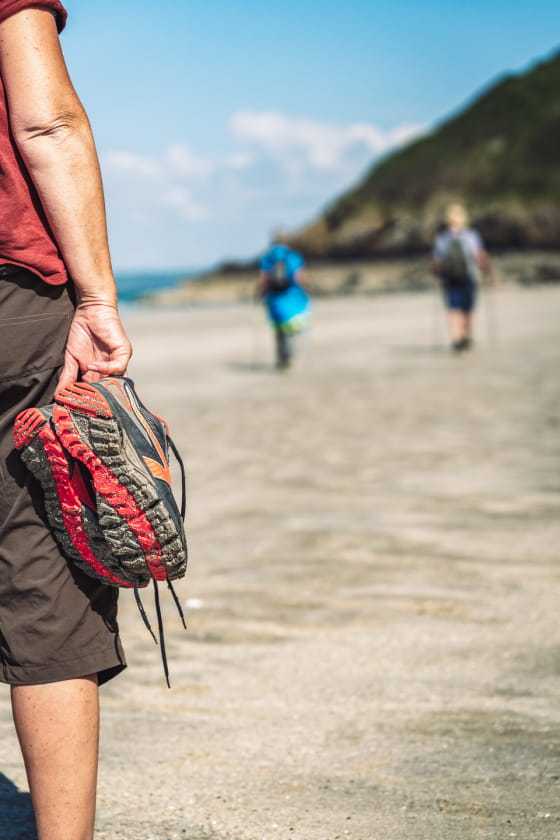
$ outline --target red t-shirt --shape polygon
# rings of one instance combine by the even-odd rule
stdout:
[[[38,196],[11,134],[5,91],[0,78],[0,263],[12,263],[29,269],[50,284],[57,285],[66,282],[68,275],[66,267],[42,209]],[[58,31],[62,30],[66,22],[67,12],[58,0],[0,0],[0,23],[16,12],[29,7],[50,9],[56,16]]]

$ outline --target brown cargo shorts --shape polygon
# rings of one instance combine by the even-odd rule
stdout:
[[[118,674],[126,665],[118,633],[117,616],[118,590],[90,578],[67,561],[54,539],[44,515],[41,488],[22,463],[13,444],[13,425],[16,415],[25,408],[46,405],[52,401],[62,364],[65,344],[74,308],[71,286],[49,286],[29,272],[23,270],[0,277],[0,681],[14,685],[33,685],[97,674],[100,685]]]

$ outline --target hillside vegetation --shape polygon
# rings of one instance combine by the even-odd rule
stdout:
[[[560,248],[560,57],[560,53],[521,75],[504,77],[466,108],[433,131],[374,165],[361,182],[337,200],[314,222],[293,236],[292,242],[310,258],[358,258],[376,255],[402,255],[423,252],[430,244],[449,200],[462,200],[468,205],[474,222],[491,248]]]

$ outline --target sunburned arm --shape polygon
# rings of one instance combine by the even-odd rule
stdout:
[[[481,270],[485,275],[489,275],[491,272],[491,261],[488,252],[483,249],[477,252],[477,260]]]
[[[55,19],[50,11],[38,8],[28,8],[15,13],[0,24],[0,71],[7,96],[11,129],[23,161],[35,186],[47,218],[77,291],[78,306],[67,344],[64,369],[61,375],[58,391],[82,375],[85,380],[124,373],[132,351],[117,314],[117,294],[109,254],[103,193],[99,165],[89,121],[70,80],[59,43]]]
[[[88,119],[69,78],[59,43],[54,15],[48,10],[29,8],[14,14],[0,25],[0,70],[6,91],[12,132],[24,162],[35,185],[47,217],[68,269],[77,286],[81,299],[112,303],[117,301],[108,248],[104,204],[98,160]]]
[[[267,286],[268,281],[268,277],[266,272],[260,270],[256,285],[255,294],[256,298],[261,297],[265,294]]]

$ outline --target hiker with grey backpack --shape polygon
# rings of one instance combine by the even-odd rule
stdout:
[[[276,369],[286,371],[292,363],[294,352],[294,338],[308,327],[311,307],[309,295],[303,287],[306,277],[304,258],[289,247],[285,235],[281,232],[275,232],[272,246],[261,259],[259,265],[259,273],[256,289],[256,298],[263,300],[275,337],[276,359]]]
[[[478,279],[480,272],[487,275],[490,271],[490,259],[478,232],[469,227],[468,213],[461,204],[452,204],[446,209],[446,228],[436,236],[432,257],[432,270],[440,279],[449,315],[449,326],[452,352],[460,353],[471,348],[473,340],[473,313],[475,308]]]

